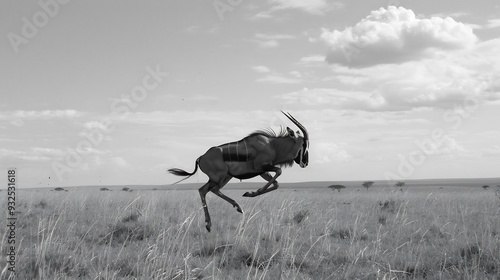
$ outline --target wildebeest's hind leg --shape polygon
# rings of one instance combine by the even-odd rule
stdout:
[[[224,181],[228,173],[227,168],[223,160],[222,154],[220,149],[216,147],[211,148],[203,155],[198,160],[200,169],[209,177],[209,181],[202,187],[199,190],[205,215],[206,227],[209,232],[211,228],[211,221],[206,202],[206,194],[214,189],[220,188],[219,184]],[[229,179],[231,178],[229,175]],[[228,182],[226,181],[224,184]]]
[[[279,185],[275,178],[279,177],[281,174],[281,169],[278,167],[271,166],[266,169],[268,170],[276,173],[274,177],[271,177],[271,176],[268,172],[261,174],[261,177],[267,181],[269,182],[266,185],[254,192],[247,192],[242,196],[249,197],[253,197],[272,191],[277,189]],[[269,188],[268,187],[272,184],[274,184],[273,187]]]
[[[213,188],[209,190],[212,192],[216,195],[230,203],[233,207],[235,207],[238,212],[243,213],[240,207],[235,201],[224,194],[219,190],[224,186],[230,181],[232,177],[231,176],[227,176],[223,181]]]
[[[213,185],[214,183],[210,181],[203,186],[199,189],[199,191],[201,199],[204,212],[205,216],[206,228],[210,233],[211,225],[211,221],[208,209],[206,202],[206,194],[210,191],[212,183]]]

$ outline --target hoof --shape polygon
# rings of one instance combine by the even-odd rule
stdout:
[[[247,192],[243,194],[243,196],[248,197],[255,197],[259,195],[259,192],[250,192],[252,193]]]
[[[235,204],[237,205],[233,205],[234,209],[235,207],[237,211],[241,213],[243,213],[239,205]]]

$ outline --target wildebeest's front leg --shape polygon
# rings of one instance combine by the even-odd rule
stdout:
[[[275,172],[275,176],[273,177],[268,173],[267,172],[262,174],[261,177],[268,181],[266,185],[254,192],[247,192],[242,196],[249,197],[253,197],[272,191],[277,189],[279,185],[278,184],[276,180],[276,178],[280,176],[282,171],[279,167],[272,166],[268,166],[267,165],[266,170],[267,171]],[[269,188],[270,184],[274,184],[273,187]]]

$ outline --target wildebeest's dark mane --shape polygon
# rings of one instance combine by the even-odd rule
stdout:
[[[288,133],[287,129],[282,126],[281,125],[280,130],[278,133],[273,130],[274,129],[268,128],[262,130],[258,130],[248,135],[248,137],[253,136],[261,135],[272,138],[281,138],[290,137],[289,133]],[[287,152],[289,147],[277,144],[283,142],[278,142],[274,141],[273,144],[277,154],[281,154],[283,150],[284,151]],[[281,167],[289,167],[293,166],[294,160],[295,159],[291,159],[286,161],[280,162],[278,162],[275,164]]]
[[[285,127],[281,127],[279,132],[277,134],[273,129],[269,128],[264,129],[255,131],[252,133],[247,136],[249,136],[264,135],[262,136],[277,138],[285,137],[289,137],[289,134]]]

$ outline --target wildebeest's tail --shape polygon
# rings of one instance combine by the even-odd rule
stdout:
[[[187,171],[177,168],[174,168],[168,169],[168,172],[174,175],[181,176],[187,176],[187,177],[176,182],[171,185],[173,185],[183,181],[187,179],[193,175],[197,172],[199,162],[199,158],[198,158],[195,163],[195,169],[192,173],[188,173]]]

